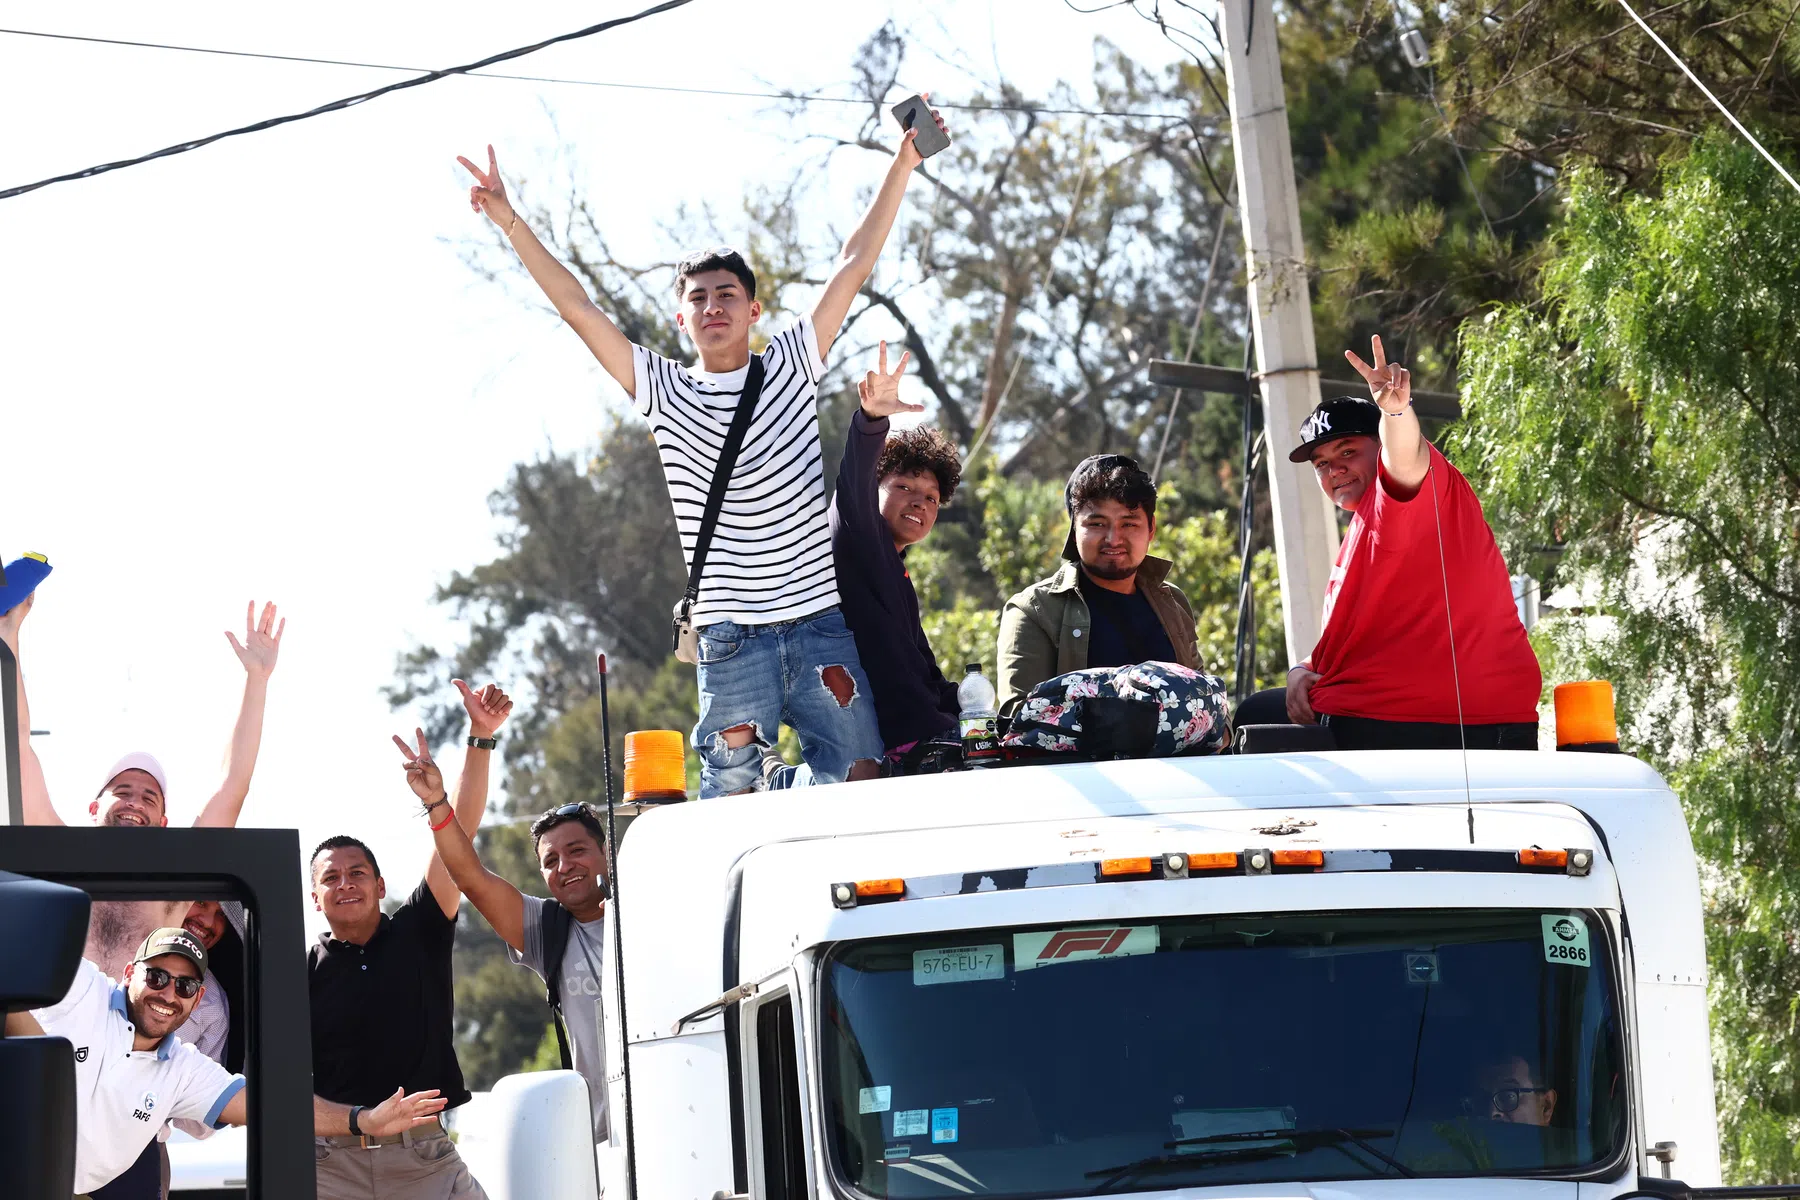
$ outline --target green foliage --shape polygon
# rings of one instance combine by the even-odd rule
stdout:
[[[983,536],[979,551],[980,561],[994,582],[996,602],[1001,602],[1056,570],[1070,527],[1063,496],[1063,482],[1055,480],[1012,481],[991,473],[980,482],[977,491],[983,507]]]
[[[991,605],[980,603],[968,596],[959,596],[951,608],[935,608],[922,613],[922,625],[942,671],[952,681],[960,680],[970,663],[980,663],[984,673],[990,681],[997,677],[997,660],[998,610]]]
[[[1716,1066],[1726,1160],[1733,1176],[1752,1182],[1800,1179],[1800,1066],[1794,1052],[1800,960],[1791,935],[1800,914],[1800,711],[1800,464],[1786,435],[1800,419],[1800,368],[1793,333],[1800,324],[1800,204],[1750,148],[1725,137],[1705,137],[1663,170],[1658,194],[1618,198],[1598,168],[1572,175],[1564,224],[1543,275],[1543,304],[1501,308],[1463,332],[1463,394],[1467,419],[1452,447],[1485,499],[1497,533],[1516,556],[1547,540],[1565,546],[1562,578],[1598,590],[1608,619],[1556,621],[1546,638],[1546,680],[1606,676],[1618,686],[1621,722],[1636,750],[1663,769],[1683,799],[1706,874]]]

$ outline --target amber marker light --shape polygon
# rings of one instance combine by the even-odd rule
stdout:
[[[1239,866],[1239,855],[1235,852],[1213,852],[1188,855],[1189,871],[1194,872],[1209,870],[1236,870]]]
[[[1101,862],[1101,876],[1106,877],[1124,875],[1147,874],[1152,871],[1153,860],[1150,856],[1107,859]]]
[[[1518,851],[1518,861],[1521,866],[1564,869],[1568,866],[1568,852],[1563,849],[1549,849],[1527,848]]]
[[[905,888],[904,878],[890,878],[859,881],[854,884],[856,896],[860,899],[903,895]]]
[[[1322,867],[1324,860],[1322,850],[1275,850],[1273,854],[1273,865],[1280,867]]]

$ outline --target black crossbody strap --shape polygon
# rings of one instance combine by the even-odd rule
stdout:
[[[759,399],[764,380],[764,367],[760,355],[751,355],[743,391],[726,436],[716,471],[712,480],[696,541],[685,594],[689,606],[697,599],[704,566],[733,470]]]

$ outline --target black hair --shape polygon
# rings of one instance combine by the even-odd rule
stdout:
[[[892,434],[883,447],[876,466],[876,479],[881,480],[892,474],[914,475],[929,472],[935,476],[938,484],[940,505],[948,505],[961,478],[962,467],[956,446],[941,431],[931,427],[918,427]]]
[[[582,804],[577,812],[560,815],[559,810],[551,810],[534,819],[530,827],[535,856],[542,836],[557,826],[571,822],[578,823],[593,837],[597,846],[604,850],[606,843],[603,826],[588,805]]]
[[[1078,465],[1068,482],[1065,493],[1067,508],[1071,516],[1085,505],[1090,505],[1105,500],[1114,500],[1128,508],[1141,509],[1154,519],[1156,508],[1156,487],[1148,473],[1144,472],[1135,459],[1123,455],[1107,454],[1091,456]]]
[[[309,879],[314,873],[313,868],[319,855],[331,850],[352,847],[360,849],[367,858],[371,868],[379,878],[380,870],[375,856],[366,844],[358,839],[347,835],[335,835],[324,840],[315,848],[309,858]]]
[[[738,278],[744,287],[747,298],[753,301],[756,297],[756,280],[753,272],[741,254],[733,248],[721,246],[687,255],[678,262],[675,289],[678,300],[684,298],[688,279],[694,275],[719,270],[728,271]]]

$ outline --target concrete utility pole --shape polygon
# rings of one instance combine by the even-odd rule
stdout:
[[[1309,655],[1320,633],[1326,586],[1339,543],[1335,509],[1317,485],[1310,465],[1288,463],[1287,457],[1302,422],[1321,398],[1289,129],[1271,0],[1220,0],[1240,204],[1249,266],[1249,304],[1265,410],[1266,451],[1289,664]]]

